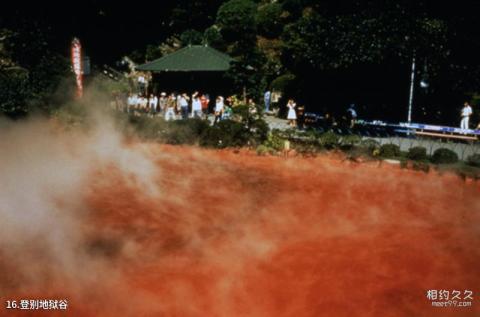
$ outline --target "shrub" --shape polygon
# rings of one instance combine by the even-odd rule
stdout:
[[[257,155],[262,156],[269,154],[276,154],[277,151],[274,149],[262,144],[257,147],[256,150]]]
[[[428,163],[420,161],[414,161],[412,165],[412,169],[419,171],[424,171],[422,172],[428,173],[430,169],[430,165]]]
[[[250,131],[241,123],[229,120],[225,120],[218,123],[218,124],[206,130],[201,137],[200,144],[204,146],[221,148],[243,146],[247,144],[251,136]]]
[[[264,143],[265,146],[272,149],[276,151],[280,151],[284,149],[285,141],[285,139],[281,138],[278,134],[274,133],[269,133],[267,139]]]
[[[232,120],[243,124],[250,134],[249,139],[250,143],[257,145],[262,144],[266,140],[269,131],[269,127],[266,121],[262,118],[260,114],[261,110],[259,104],[256,108],[252,108],[239,102],[236,106],[233,107],[233,113]]]
[[[145,116],[129,116],[129,122],[133,127],[135,131],[138,136],[144,139],[156,140],[162,138],[162,132],[164,132],[167,126],[165,122],[160,119],[156,118],[155,119],[149,118]]]
[[[356,145],[360,144],[362,140],[360,136],[352,134],[350,135],[349,135],[342,137],[341,141],[342,145]]]
[[[198,119],[190,119],[188,120],[180,120],[167,122],[165,129],[162,131],[162,135],[163,141],[169,144],[194,144],[199,143],[200,139],[210,127],[208,122],[204,120]]]
[[[388,158],[392,158],[400,156],[400,149],[398,145],[392,144],[385,144],[380,147],[380,155],[383,157]]]
[[[458,155],[453,151],[449,149],[445,148],[440,148],[435,151],[432,157],[432,162],[436,164],[452,164],[457,162],[458,160]]]
[[[339,136],[334,133],[330,131],[325,133],[324,133],[320,136],[319,141],[320,145],[327,149],[333,149],[337,147],[338,147],[340,139]]]
[[[475,154],[468,156],[467,161],[466,161],[468,165],[476,167],[480,167],[480,154]]]
[[[292,144],[292,148],[299,154],[303,156],[308,157],[316,156],[316,155],[319,151],[318,145],[311,143],[306,143],[296,142]]]
[[[356,151],[359,153],[370,156],[378,156],[380,153],[380,145],[378,141],[371,139],[362,139],[356,149]]]
[[[343,150],[347,151],[352,149],[361,142],[361,138],[360,136],[351,134],[352,135],[347,135],[343,137],[342,137],[340,141],[342,150]]]
[[[416,161],[425,161],[428,159],[427,152],[426,148],[424,147],[416,146],[418,147],[413,147],[409,149],[407,156],[408,159]]]
[[[265,120],[261,119],[256,119],[249,125],[249,129],[251,134],[251,139],[250,141],[255,144],[260,144],[266,141],[268,137],[269,132],[269,128],[268,124]]]
[[[319,139],[322,134],[321,132],[320,132],[316,129],[311,128],[307,128],[303,133],[303,137],[304,136],[310,140],[315,141],[315,142]]]

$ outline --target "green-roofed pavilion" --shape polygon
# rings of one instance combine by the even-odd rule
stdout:
[[[164,72],[226,72],[230,67],[231,57],[208,46],[196,45],[191,45],[180,49],[170,54],[148,63],[138,66],[136,70],[155,72],[153,73]]]
[[[210,94],[211,97],[219,95],[225,95],[231,93],[232,87],[232,81],[223,75],[230,69],[230,65],[233,60],[230,56],[208,46],[198,45],[189,45],[161,58],[136,67],[140,71],[147,71],[152,73],[152,85],[150,85],[149,93],[159,94],[161,92],[185,92],[190,93],[197,91]]]

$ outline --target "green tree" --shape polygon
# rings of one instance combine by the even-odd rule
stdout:
[[[284,22],[282,18],[282,5],[279,3],[268,3],[259,7],[256,16],[256,21],[258,28],[258,34],[264,36],[268,38],[273,38],[277,37],[281,34],[283,27]]]
[[[203,40],[203,34],[197,30],[189,29],[185,31],[180,35],[180,39],[182,46],[195,45],[202,44]]]
[[[255,19],[257,6],[256,3],[250,0],[231,0],[221,5],[217,13],[216,23],[219,27],[223,36],[226,41],[231,43],[236,42],[239,46],[254,43],[256,34],[256,21]]]
[[[285,62],[293,69],[329,69],[346,68],[356,64],[369,63],[379,64],[392,57],[402,63],[410,63],[414,53],[423,56],[429,56],[432,65],[442,59],[449,53],[446,47],[446,25],[441,20],[420,16],[393,2],[387,1],[388,5],[381,8],[359,11],[354,13],[331,16],[323,16],[315,10],[305,10],[301,18],[286,27],[283,37],[285,43],[284,50]]]
[[[257,46],[257,34],[256,20],[257,4],[250,0],[230,0],[222,5],[218,10],[216,24],[219,27],[221,34],[228,46],[228,52],[235,60],[226,76],[232,79],[235,86],[235,91],[241,91],[245,88],[248,95],[256,97],[259,93],[263,73],[262,69],[264,61],[264,56]]]
[[[162,46],[158,45],[149,44],[148,46],[147,44],[145,55],[145,61],[152,61],[161,57],[162,57],[163,54],[162,53],[161,47]]]
[[[24,115],[35,110],[49,112],[59,105],[51,103],[52,97],[61,81],[69,75],[68,59],[49,50],[46,34],[39,30],[32,32],[32,27],[36,28],[36,25],[19,23],[19,28],[15,32],[3,30],[0,39],[1,44],[0,55],[0,87],[0,111],[9,116],[16,117]]]
[[[221,33],[217,25],[212,25],[211,27],[207,28],[204,32],[203,39],[204,37],[204,44],[206,44],[222,51],[226,50],[226,44]]]

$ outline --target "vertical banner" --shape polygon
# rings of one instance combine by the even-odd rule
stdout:
[[[83,76],[82,67],[81,46],[80,41],[76,38],[74,38],[72,42],[71,53],[73,69],[76,78],[77,92],[77,96],[78,98],[82,97],[83,93],[83,89],[82,74]]]

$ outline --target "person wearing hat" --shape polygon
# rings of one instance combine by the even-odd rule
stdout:
[[[162,113],[164,113],[166,110],[166,106],[167,102],[166,93],[164,92],[163,91],[160,95],[159,102],[158,100],[157,112]]]

